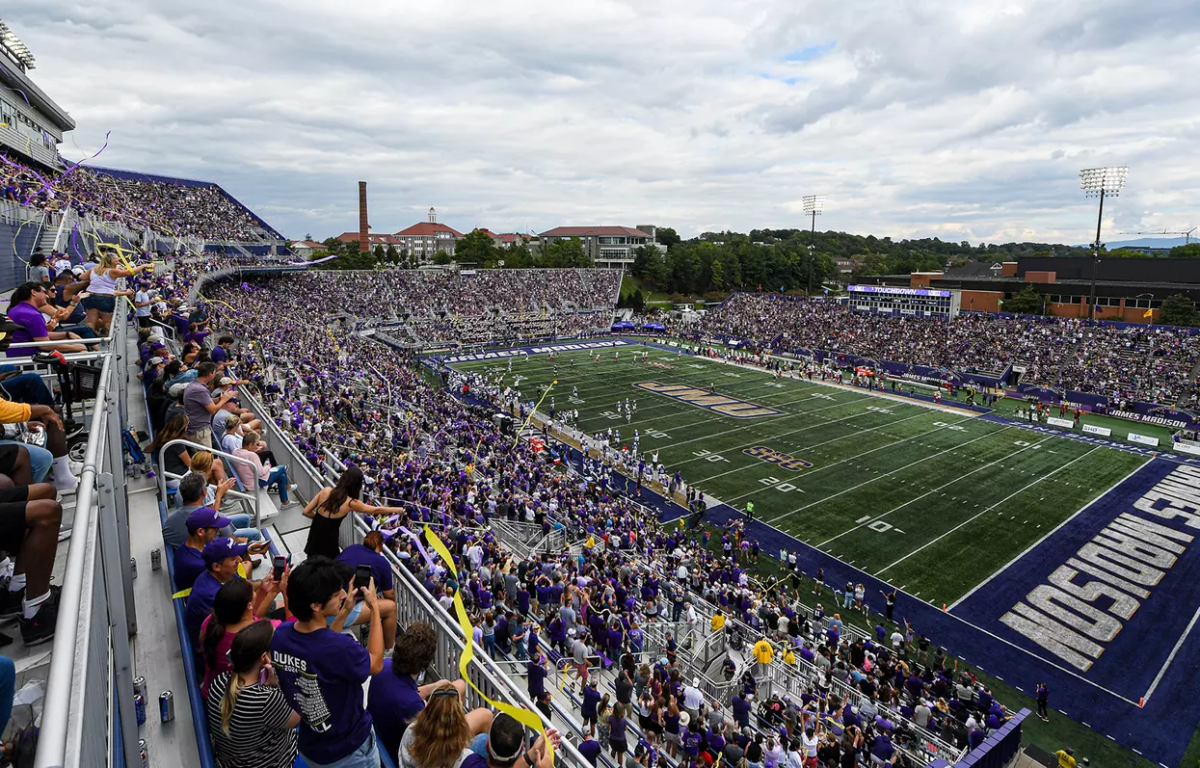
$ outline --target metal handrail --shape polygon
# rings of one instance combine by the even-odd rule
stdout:
[[[404,582],[405,589],[416,602],[420,604],[425,614],[422,618],[435,624],[439,635],[443,635],[455,646],[465,649],[465,642],[459,627],[439,604],[433,602],[426,591],[409,570],[389,549],[385,548],[384,553],[399,581]],[[496,691],[503,692],[505,700],[530,711],[539,717],[546,728],[554,727],[554,723],[538,709],[525,691],[511,680],[481,648],[476,648],[471,668],[477,669],[483,680]],[[577,768],[590,768],[591,763],[572,745],[564,739],[556,753],[569,758],[569,763]],[[362,536],[370,531],[361,515],[351,513],[352,525]]]
[[[86,563],[85,536],[73,536],[68,553],[59,600],[58,622],[53,643],[50,667],[47,679],[44,712],[60,706],[69,711],[76,646],[79,636],[81,599]],[[95,486],[98,472],[102,439],[89,440],[77,492],[74,528],[81,532],[90,530],[96,523]],[[64,765],[70,719],[65,717],[43,717],[34,768],[50,768]],[[89,428],[90,435],[105,435],[104,425],[108,409],[95,408]],[[112,370],[112,356],[104,360],[97,398],[107,393]]]
[[[167,442],[158,450],[157,463],[160,468],[164,466],[163,461],[166,449],[174,445],[180,444],[213,454],[231,462],[247,466],[254,472],[256,484],[253,490],[253,494],[236,491],[227,491],[225,495],[232,495],[238,498],[242,498],[254,501],[254,510],[253,527],[257,528],[261,526],[261,503],[257,485],[257,467],[250,460],[238,457],[220,450],[214,449],[199,443],[183,439],[177,439]],[[167,496],[166,480],[168,474],[165,470],[157,473],[157,481],[160,497],[165,500]]]

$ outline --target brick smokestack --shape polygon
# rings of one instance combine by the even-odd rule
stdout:
[[[360,252],[367,252],[369,249],[369,231],[367,201],[367,182],[363,181],[359,181],[359,216]]]

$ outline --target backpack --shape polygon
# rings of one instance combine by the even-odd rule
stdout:
[[[122,444],[126,458],[125,459],[126,473],[136,477],[140,477],[149,472],[149,463],[145,453],[140,445],[138,437],[130,428],[125,428],[121,434]]]

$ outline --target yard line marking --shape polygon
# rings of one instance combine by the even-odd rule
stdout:
[[[766,424],[780,421],[786,418],[793,418],[798,414],[788,414],[783,416],[761,420],[750,420],[755,422],[742,427],[725,430],[721,433],[724,435],[743,430],[761,427]],[[711,440],[713,435],[704,435],[699,437],[662,446],[663,450],[671,449],[684,445],[702,440]],[[839,403],[810,411],[802,415],[807,415],[853,403],[858,401],[848,401],[843,403]],[[858,413],[853,416],[838,420],[830,420],[805,428],[810,429],[863,415]],[[698,459],[694,458],[675,463],[671,466],[678,466]]]
[[[803,481],[815,474],[825,469],[828,469],[837,466],[846,462],[850,462],[850,466],[858,466],[852,462],[853,460],[882,449],[891,447],[899,443],[905,442],[906,438],[857,455],[851,456],[847,458],[813,470],[807,471],[802,474],[798,475],[796,479],[798,482]],[[726,503],[737,501],[756,494],[761,489],[757,489],[739,495],[726,500]],[[730,470],[714,477],[719,477],[725,474],[729,474],[733,472],[745,470],[760,465],[756,464],[751,464],[751,465],[734,470]],[[875,468],[869,467],[862,468],[866,471],[874,472],[879,471]],[[939,431],[947,428],[945,427],[939,427],[929,432]],[[964,421],[972,417],[967,417],[959,421]],[[788,449],[791,450],[801,450],[799,449]],[[920,433],[926,435],[930,433]],[[899,422],[890,422],[893,424]],[[797,488],[798,491],[803,489]],[[803,491],[802,492],[807,493],[807,491]],[[956,424],[960,422],[955,422]],[[863,430],[867,431],[871,430]],[[714,478],[706,478],[710,479]]]
[[[794,510],[770,519],[771,523],[785,518],[835,497],[845,494],[921,463],[956,450],[960,448],[1004,431],[1013,427],[1005,427],[999,430],[992,431],[973,439],[936,453],[912,463],[836,493],[802,506]]]
[[[1189,623],[1179,638],[1163,666],[1160,670],[1147,691],[1142,698],[1142,704],[1149,700],[1150,696],[1152,695],[1186,639],[1192,630],[1200,616],[1200,609],[1197,609]]]
[[[1103,446],[1097,446],[1067,463],[1060,466],[1021,488],[992,505],[975,514],[963,522],[902,557],[874,574],[878,576],[888,570],[967,525],[997,507],[1035,485],[1049,478],[1058,472],[1087,457]]]
[[[1075,670],[1061,665],[1055,662],[979,626],[963,618],[952,613],[946,613],[949,617],[993,639],[1041,662],[1121,701],[1136,707],[1138,703],[1081,675]],[[773,529],[783,536],[803,545],[816,549],[812,545],[806,542],[802,542],[793,534],[782,530],[769,521],[757,520],[758,524]],[[859,568],[854,569],[866,577],[872,579],[876,578]],[[1058,711],[1068,717],[1067,713],[1059,709]],[[999,434],[1003,429],[990,434]],[[719,499],[713,498],[716,502],[721,503]]]
[[[578,428],[582,431],[591,431],[582,424],[594,421],[602,422],[595,427],[614,426],[619,428],[623,425],[628,429],[637,429],[660,420],[684,417],[693,412],[700,413],[706,410],[670,400],[664,405],[676,407],[672,412],[649,418],[635,418],[631,421],[614,420],[598,415],[580,419]],[[704,417],[696,422],[666,427],[676,431],[732,418],[721,415]],[[792,417],[802,416],[827,409],[823,407],[812,411],[799,411],[782,413],[779,417],[761,420],[759,425]],[[670,448],[670,445],[662,445],[663,449]],[[847,404],[855,401],[848,401],[840,404]],[[814,398],[801,398],[802,401]],[[648,409],[656,406],[647,406]]]
[[[933,493],[957,483],[975,473],[991,467],[1016,455],[1030,449],[1052,438],[1048,436],[1041,441],[1017,450],[972,470],[952,480],[898,506],[876,517],[876,521],[881,519],[926,497]],[[864,526],[862,525],[857,525],[821,543],[821,547]],[[946,496],[943,491],[940,496]]]
[[[1038,539],[1031,545],[973,588],[949,605],[948,611],[953,611],[953,609],[1025,556],[1064,526],[1102,499],[1148,464],[1153,459],[1147,459],[1107,489],[1102,492],[1081,508],[1062,522],[1052,530]],[[1028,520],[1023,520],[1023,524],[1027,524]]]
[[[924,413],[918,413],[916,415],[902,419],[891,421],[873,428],[860,430],[849,435],[845,435],[818,443],[811,446],[797,446],[796,448],[788,447],[788,450],[807,450],[833,442],[840,440],[849,438],[897,424],[911,419],[929,415]],[[735,451],[771,440],[777,440],[782,437],[816,428],[813,426],[803,428],[794,430],[736,446],[723,450],[722,453],[727,453],[730,451]],[[699,485],[705,482],[734,473],[761,466],[761,462],[753,462],[745,466],[739,467],[720,473],[705,478],[692,481],[691,485]],[[871,415],[871,411],[859,413],[842,419],[833,420],[816,425],[818,427],[837,423],[861,416]],[[820,470],[819,469],[797,476],[802,479]],[[887,447],[903,440],[894,442],[882,447]],[[727,503],[736,499],[725,500]],[[831,464],[827,466],[834,466],[837,464]],[[853,456],[849,458],[857,458],[857,456]],[[872,450],[865,453],[873,452]]]

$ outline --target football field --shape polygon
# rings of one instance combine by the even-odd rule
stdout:
[[[554,363],[544,354],[497,360],[454,363],[454,369],[503,375],[503,384],[519,388],[523,401],[538,400],[542,388],[557,380],[540,411],[578,409],[578,428],[590,434],[619,430],[620,444],[632,448],[636,429],[640,451],[648,457],[656,451],[669,473],[679,472],[689,484],[741,511],[752,501],[756,518],[919,599],[939,605],[957,601],[1149,460],[1144,456],[981,419],[975,414],[879,396],[862,389],[824,386],[651,347],[648,362],[641,359],[642,346],[626,346],[615,361],[612,349],[602,350],[596,363],[590,351],[560,352]],[[626,399],[637,408],[631,419],[623,410]]]

